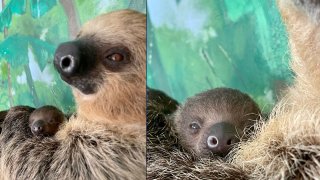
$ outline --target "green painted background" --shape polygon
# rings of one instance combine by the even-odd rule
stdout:
[[[291,83],[292,76],[287,64],[291,54],[288,50],[286,33],[274,0],[201,0],[197,1],[191,0],[149,0],[147,5],[148,25],[148,53],[147,74],[148,86],[162,90],[182,102],[188,97],[207,89],[224,86],[239,89],[249,94],[256,100],[264,112],[268,112],[276,101],[282,88]]]
[[[111,11],[128,8],[146,12],[146,0],[43,0],[0,0],[0,98],[0,110],[7,109],[11,106],[23,104],[38,107],[47,104],[54,105],[60,108],[66,112],[73,110],[74,103],[70,89],[60,78],[57,72],[54,70],[52,61],[55,49],[59,43],[73,39],[75,32],[86,21],[100,14]],[[70,9],[74,9],[74,14],[70,13]]]

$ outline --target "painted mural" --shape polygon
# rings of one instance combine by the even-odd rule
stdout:
[[[247,93],[256,100],[264,112],[269,112],[285,87],[293,81],[288,62],[290,55],[287,45],[286,31],[282,23],[274,0],[265,0],[261,1],[251,0],[202,0],[198,1],[188,0],[170,0],[154,1],[150,0],[147,5],[148,25],[148,35],[147,74],[148,86],[162,90],[182,103],[186,98],[204,90],[216,87],[228,87],[235,88]]]
[[[54,52],[59,43],[73,39],[83,23],[96,16],[103,13],[120,9],[134,9],[142,12],[146,12],[146,0],[40,0],[0,0],[0,93],[0,110],[7,109],[12,106],[19,105],[27,105],[37,107],[44,105],[53,105],[59,107],[66,113],[74,110],[74,103],[70,89],[67,84],[62,81],[57,72],[55,72],[52,61]]]

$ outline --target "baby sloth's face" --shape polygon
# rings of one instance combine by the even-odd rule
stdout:
[[[64,114],[58,109],[53,106],[44,106],[42,107],[37,109],[32,112],[29,118],[29,125],[33,134],[37,136],[51,136],[55,135],[57,131],[58,131],[61,124],[66,120]]]
[[[204,157],[214,155],[223,157],[227,155],[235,144],[244,138],[245,131],[251,127],[258,118],[259,120],[260,111],[258,107],[250,97],[236,90],[224,88],[219,88],[199,94],[187,100],[184,106],[180,108],[176,115],[175,121],[175,125],[180,141],[184,148],[198,156]]]

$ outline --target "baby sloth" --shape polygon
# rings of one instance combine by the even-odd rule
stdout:
[[[54,136],[59,129],[59,127],[65,120],[66,122],[66,118],[64,115],[60,110],[53,106],[44,106],[34,110],[30,115],[29,120],[29,125],[33,134],[37,136]]]
[[[215,155],[225,157],[230,151],[235,143],[239,142],[241,140],[248,138],[248,131],[259,118],[261,113],[257,104],[247,95],[237,90],[226,88],[216,88],[196,95],[188,99],[184,105],[176,112],[174,121],[179,140],[181,144],[184,148],[197,156],[204,157]]]

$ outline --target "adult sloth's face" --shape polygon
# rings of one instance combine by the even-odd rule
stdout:
[[[121,81],[122,84],[133,82],[139,79],[145,68],[145,57],[141,57],[141,53],[145,48],[145,22],[140,13],[126,10],[103,15],[96,18],[85,24],[79,33],[76,40],[63,43],[57,48],[55,55],[54,64],[62,79],[73,87],[80,91],[84,95],[91,95],[101,91],[100,88],[106,88],[116,81]],[[144,47],[138,47],[142,44]]]
[[[62,43],[57,49],[55,54],[54,65],[63,80],[72,87],[77,106],[77,114],[84,116],[88,119],[96,119],[96,121],[117,121],[119,123],[125,119],[127,124],[134,119],[144,119],[145,125],[146,61],[146,18],[144,14],[135,11],[127,10],[121,10],[99,16],[85,24],[74,41]]]

